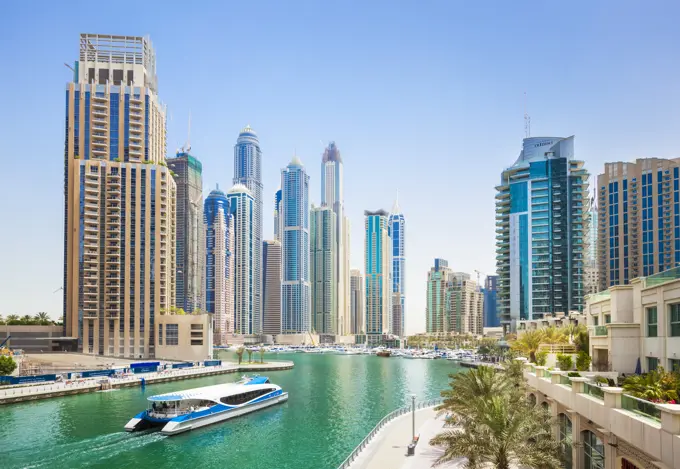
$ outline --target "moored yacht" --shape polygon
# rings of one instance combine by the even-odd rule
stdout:
[[[172,435],[232,418],[283,402],[288,399],[288,394],[277,385],[272,384],[267,377],[244,377],[241,381],[234,383],[227,383],[148,397],[149,408],[138,414],[125,425],[125,431],[143,430],[152,427],[162,427],[161,434]]]

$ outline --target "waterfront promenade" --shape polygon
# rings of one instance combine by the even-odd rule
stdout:
[[[255,363],[224,363],[220,366],[196,367],[177,369],[170,369],[157,372],[135,374],[119,378],[104,378],[100,377],[75,380],[71,381],[39,385],[17,386],[0,389],[0,405],[33,400],[50,398],[97,391],[103,388],[102,381],[106,382],[106,387],[112,389],[131,386],[148,385],[164,382],[204,377],[214,375],[241,372],[260,372],[290,369],[294,367],[293,362],[287,361],[278,361],[261,364]]]
[[[443,416],[437,418],[434,407],[416,410],[416,434],[419,438],[419,442],[416,447],[414,456],[406,456],[407,448],[412,436],[412,414],[408,413],[396,418],[385,426],[351,464],[347,469],[383,469],[387,468],[402,469],[429,469],[444,450],[429,445],[429,441],[437,434],[443,431],[444,420]],[[463,467],[465,460],[461,459],[437,466],[444,469],[454,469]]]

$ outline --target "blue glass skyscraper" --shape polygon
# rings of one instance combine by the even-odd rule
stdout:
[[[233,332],[234,315],[233,306],[233,274],[232,267],[233,219],[230,213],[229,201],[224,193],[218,189],[212,190],[205,201],[204,208],[205,244],[206,248],[205,261],[205,288],[206,310],[214,315],[216,344],[220,345],[226,342],[226,333]]]
[[[282,170],[281,177],[282,198],[281,203],[282,268],[282,334],[295,334],[308,333],[311,329],[311,323],[310,268],[309,264],[310,246],[310,216],[309,193],[309,177],[299,159],[295,156],[290,164]]]
[[[583,277],[585,249],[589,218],[588,175],[583,162],[574,159],[574,138],[538,137],[523,139],[523,149],[514,165],[502,172],[501,185],[496,187],[496,224],[498,287],[498,304],[502,325],[514,330],[516,321],[541,317],[545,314],[583,310],[584,283]]]
[[[390,331],[391,325],[392,277],[392,246],[388,226],[388,213],[382,209],[377,211],[365,211],[365,298],[366,304],[365,308],[367,343],[373,346],[383,343]]]
[[[240,132],[234,150],[234,184],[242,184],[248,189],[254,200],[254,206],[252,223],[253,243],[253,329],[254,333],[262,333],[262,327],[262,220],[263,203],[262,194],[263,189],[262,178],[262,154],[257,136],[254,130],[248,125]]]
[[[255,309],[254,286],[258,274],[255,268],[255,251],[254,216],[255,201],[249,190],[243,184],[236,184],[227,193],[230,213],[233,218],[233,227],[234,279],[234,332],[238,334],[255,334],[260,333],[255,327]]]
[[[391,331],[392,334],[402,337],[404,335],[405,319],[405,218],[396,200],[389,218],[389,229],[392,245],[392,284],[393,298],[399,301],[399,308],[393,308]]]
[[[483,323],[484,327],[496,327],[500,326],[500,317],[498,316],[497,305],[497,295],[498,275],[490,275],[485,278],[484,295],[484,302]]]

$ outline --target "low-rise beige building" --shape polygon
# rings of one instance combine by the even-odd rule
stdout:
[[[641,371],[645,372],[661,367],[671,370],[680,369],[680,268],[675,268],[651,276],[634,279],[630,285],[612,287],[605,291],[586,297],[586,310],[590,332],[590,347],[593,360],[593,369],[633,373],[639,365]]]
[[[190,315],[167,315],[159,315],[156,319],[156,327],[157,341],[155,358],[160,359],[188,361],[197,361],[212,358],[213,346],[212,316],[208,314]]]
[[[656,404],[636,399],[623,393],[623,389],[616,387],[598,387],[584,377],[568,377],[565,372],[548,370],[547,368],[526,364],[524,375],[530,389],[530,399],[550,410],[554,418],[553,435],[562,443],[565,459],[564,467],[574,469],[663,469],[680,468],[680,405],[670,404]]]
[[[517,333],[519,335],[528,330],[533,330],[551,327],[560,327],[570,324],[581,325],[579,324],[587,325],[587,316],[584,314],[573,311],[568,315],[566,315],[562,312],[556,313],[554,316],[550,314],[545,314],[543,318],[528,320],[517,321]]]

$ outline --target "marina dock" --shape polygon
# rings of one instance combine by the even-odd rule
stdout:
[[[222,374],[242,372],[261,372],[292,369],[294,365],[292,361],[278,361],[261,364],[249,363],[239,365],[235,363],[226,363],[219,366],[197,367],[178,369],[170,369],[157,372],[138,374],[121,378],[93,378],[81,379],[68,382],[62,382],[39,385],[9,387],[5,389],[0,389],[0,405],[86,393],[109,389],[145,385],[203,377]]]

